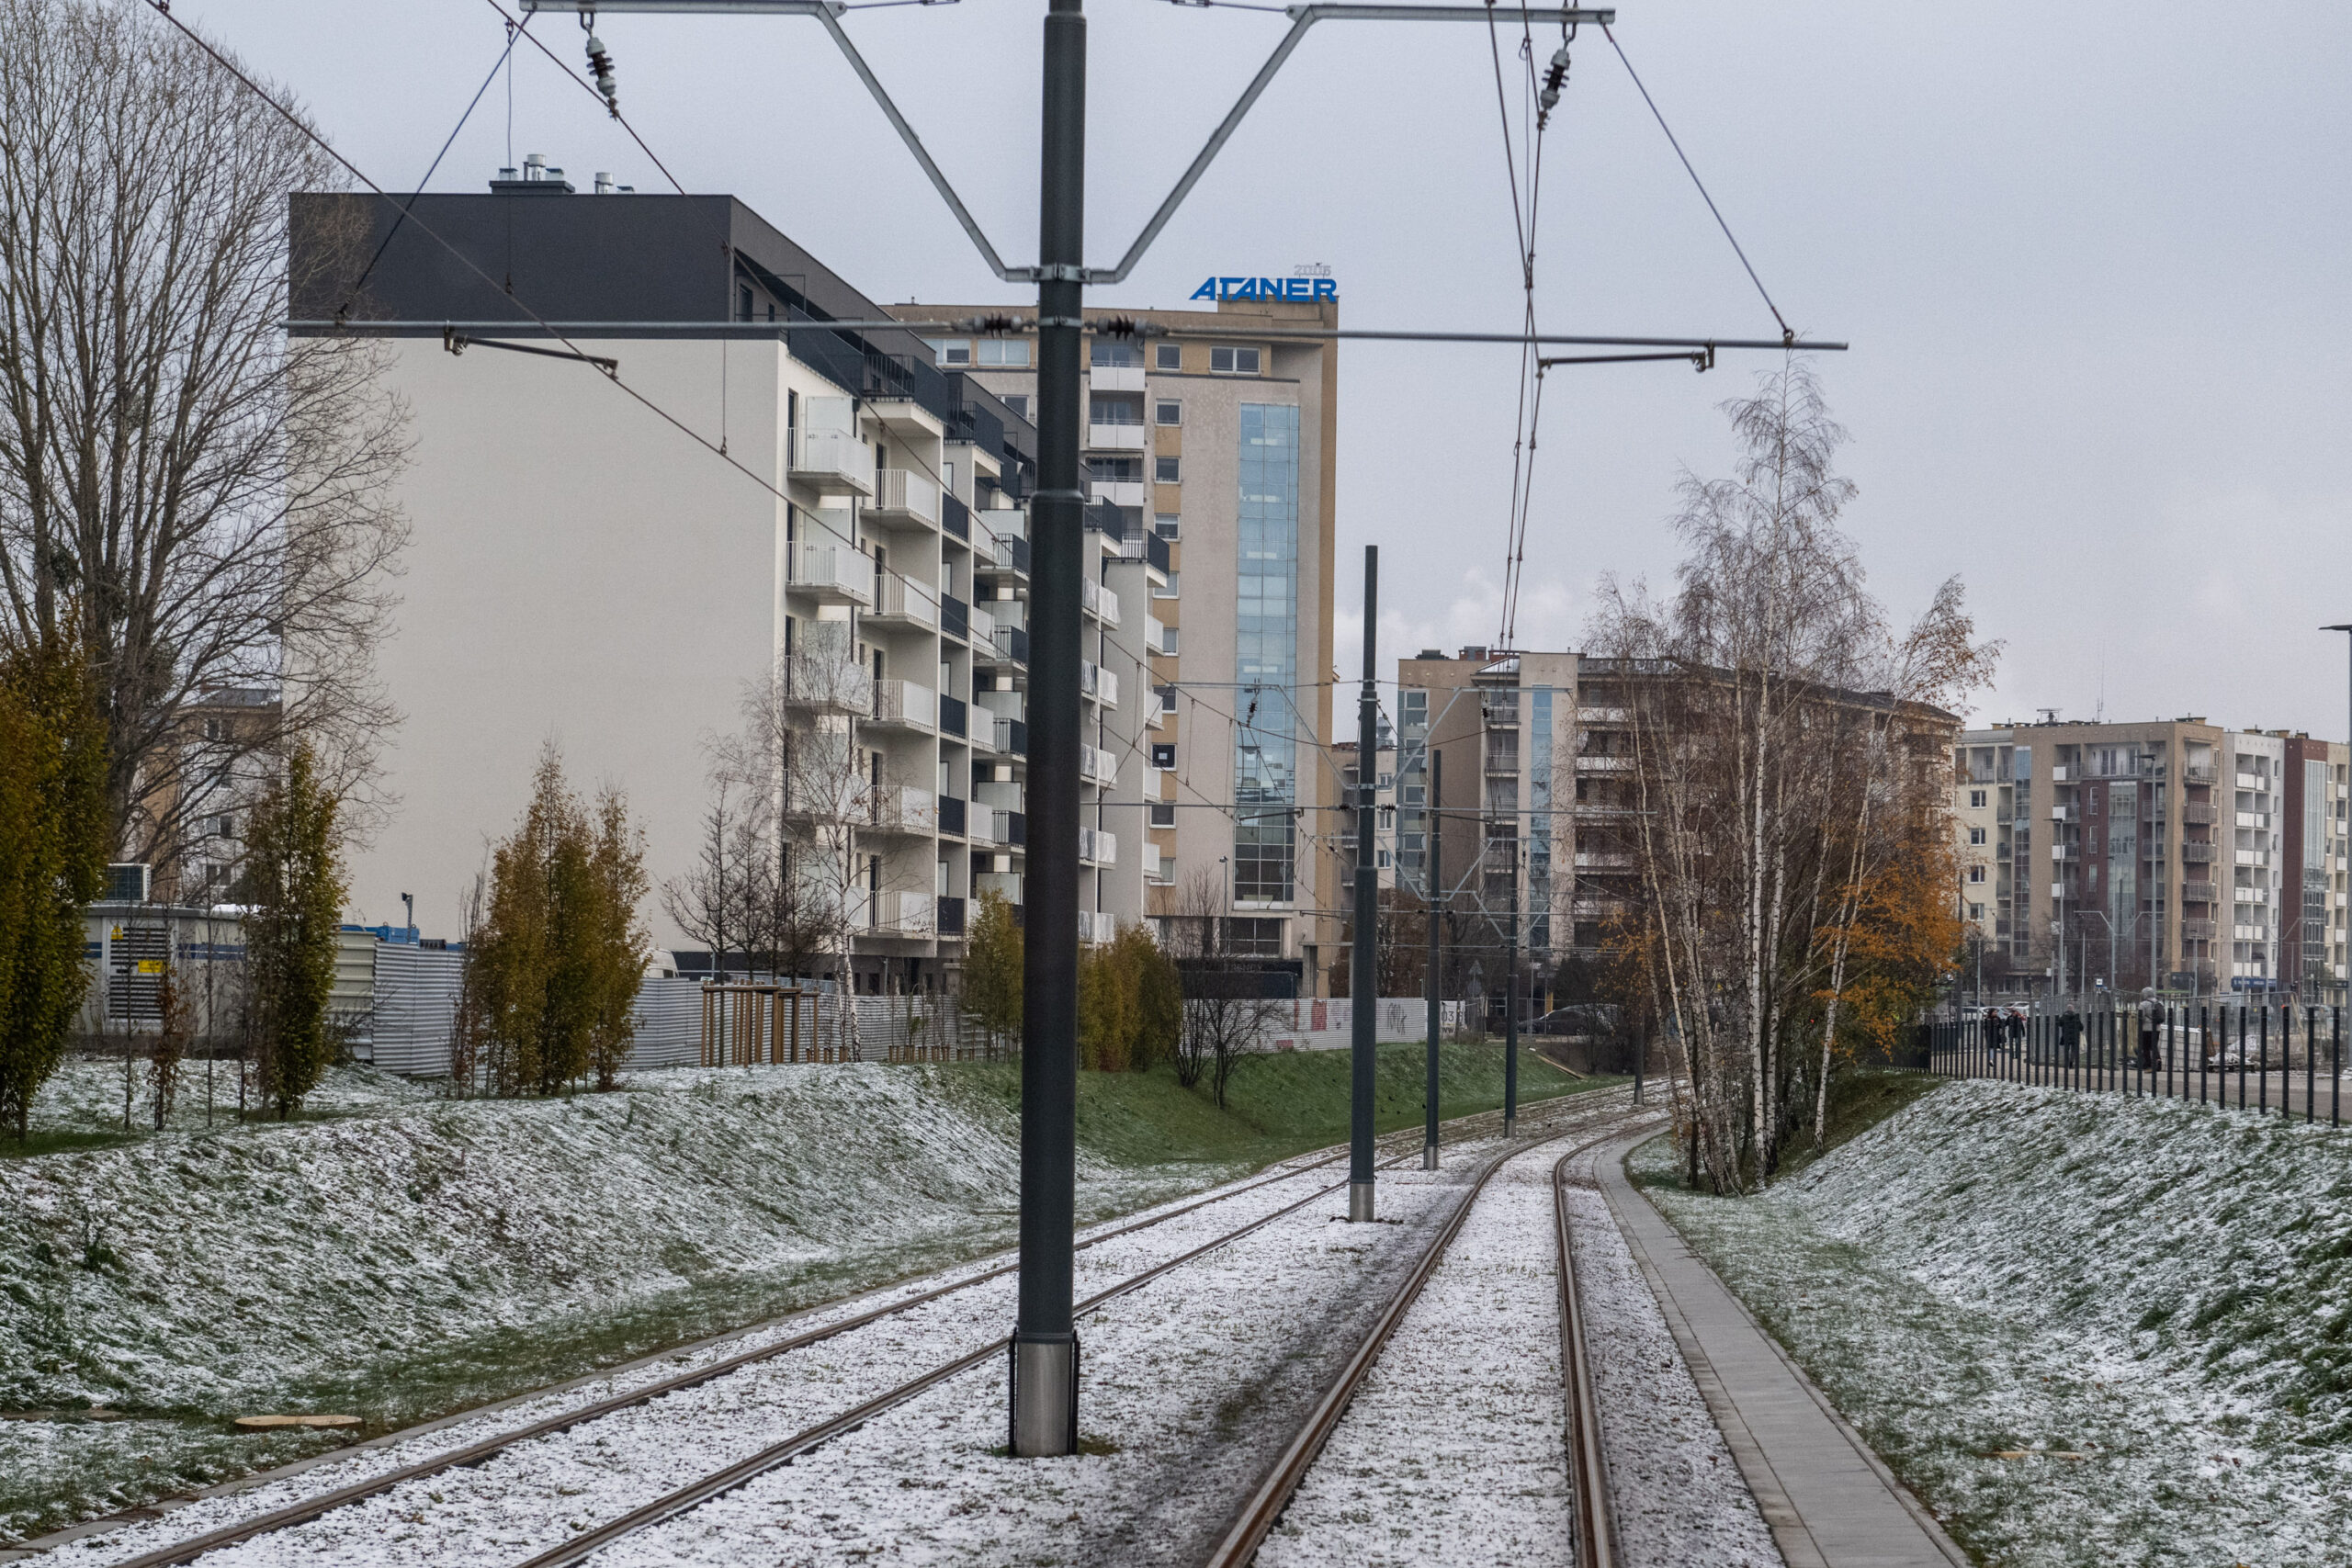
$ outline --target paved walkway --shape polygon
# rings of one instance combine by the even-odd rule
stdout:
[[[1968,1560],[1804,1375],[1624,1175],[1622,1161],[1632,1141],[1605,1151],[1598,1163],[1602,1191],[1789,1568],[1969,1568]]]

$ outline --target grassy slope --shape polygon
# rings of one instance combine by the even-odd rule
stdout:
[[[305,1432],[236,1433],[229,1417],[265,1409],[347,1410],[379,1432],[1009,1245],[1017,1182],[1017,1066],[978,1064],[643,1074],[632,1093],[536,1102],[438,1102],[366,1073],[337,1076],[320,1120],[200,1128],[17,1159],[3,1168],[22,1200],[0,1208],[0,1409],[60,1411],[100,1403],[129,1418],[0,1421],[0,1540],[290,1458],[343,1438]],[[1224,1111],[1162,1073],[1081,1076],[1080,1215],[1088,1221],[1164,1200],[1345,1137],[1347,1055],[1299,1052],[1249,1064]],[[1500,1050],[1454,1046],[1444,1057],[1443,1112],[1460,1115],[1500,1101]],[[1384,1127],[1419,1119],[1420,1048],[1386,1047],[1381,1055]],[[101,1067],[66,1082],[52,1136],[97,1137],[110,1084]],[[1582,1086],[1544,1065],[1522,1062],[1521,1092],[1531,1101]]]
[[[2352,1135],[2204,1108],[1985,1084],[1947,1086],[1759,1197],[1724,1201],[1673,1190],[1665,1148],[1642,1151],[1656,1198],[1894,1468],[1981,1561],[2004,1564],[2346,1563],[2352,1523]],[[2083,1458],[1998,1457],[2040,1450]]]

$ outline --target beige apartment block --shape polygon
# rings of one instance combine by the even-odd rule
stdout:
[[[1138,861],[1148,915],[1220,914],[1229,949],[1296,975],[1301,995],[1324,995],[1340,948],[1341,870],[1349,862],[1343,795],[1332,752],[1332,571],[1336,525],[1336,355],[1332,343],[1261,334],[1337,326],[1337,303],[1230,301],[1212,310],[1119,311],[1145,328],[1131,336],[1089,335],[1084,441],[1089,526],[1108,559],[1133,561],[1149,581],[1148,601],[1132,604],[1123,591],[1117,640],[1148,668],[1148,689],[1136,694],[1149,720],[1134,773],[1122,759],[1117,784],[1089,810],[1121,825],[1140,819]],[[936,363],[985,387],[1025,416],[1035,410],[1035,341],[1023,333],[963,334],[924,330]],[[891,309],[909,322],[969,321],[1004,308],[910,302]]]
[[[2007,974],[2028,983],[2134,989],[2152,983],[2172,991],[2340,991],[2345,980],[2346,747],[2285,732],[2228,729],[2199,717],[2135,723],[2042,722],[1968,731],[1954,745],[1953,814],[1970,919]]]

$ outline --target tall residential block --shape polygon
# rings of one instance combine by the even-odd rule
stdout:
[[[1260,334],[1337,325],[1337,303],[1226,300],[1215,310],[1121,311],[1144,330],[1122,336],[1089,334],[1084,444],[1088,527],[1101,548],[1106,582],[1122,581],[1119,622],[1101,628],[1102,658],[1130,657],[1149,672],[1134,700],[1148,721],[1133,751],[1108,747],[1118,778],[1088,807],[1089,820],[1135,838],[1148,914],[1221,917],[1226,951],[1293,976],[1301,995],[1324,994],[1340,951],[1346,805],[1330,751],[1337,392],[1333,344]],[[975,336],[926,328],[937,364],[966,374],[1025,415],[1035,407],[1035,342],[1018,333]],[[907,321],[963,321],[1002,308],[909,303],[891,308]]]
[[[1954,812],[1969,921],[2009,974],[2055,982],[2205,990],[2338,989],[2345,984],[2345,746],[2283,732],[2235,731],[2193,716],[2171,721],[2012,725],[1966,732],[1954,746]]]
[[[741,727],[745,689],[778,672],[798,751],[842,775],[791,794],[798,875],[846,883],[855,981],[864,989],[935,986],[956,964],[973,897],[993,886],[1018,899],[1024,850],[1027,509],[1036,444],[1025,412],[935,356],[914,333],[825,324],[885,319],[882,308],[732,197],[574,193],[558,172],[532,170],[481,195],[424,195],[408,222],[373,197],[295,196],[296,332],[369,337],[413,413],[413,457],[397,494],[413,528],[394,634],[378,651],[379,669],[404,718],[385,756],[392,817],[351,866],[354,913],[381,921],[413,892],[422,926],[455,935],[463,893],[522,808],[539,749],[558,745],[576,785],[626,790],[657,883],[687,871],[707,835],[709,747]],[[1149,705],[1143,662],[1117,647],[1143,578],[1107,558],[1086,599],[1092,741],[1070,764],[1105,797]],[[1141,908],[1139,833],[1091,818],[1081,841],[1088,937]],[[811,872],[823,821],[848,836],[844,866]],[[658,943],[689,941],[650,903]]]

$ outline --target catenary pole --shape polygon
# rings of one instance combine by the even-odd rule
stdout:
[[[1442,750],[1431,738],[1425,741],[1429,760],[1428,845],[1424,878],[1427,960],[1427,1045],[1426,1055],[1424,1170],[1435,1170],[1439,1164],[1440,1051],[1442,1030],[1440,913],[1437,892],[1442,874],[1441,849],[1442,810]]]
[[[1376,964],[1377,886],[1374,781],[1377,754],[1378,700],[1376,682],[1377,546],[1364,549],[1364,609],[1356,797],[1357,829],[1353,943],[1351,965],[1351,1168],[1349,1210],[1351,1222],[1369,1222],[1374,1218],[1374,1137],[1375,1039],[1378,1009]]]
[[[1086,28],[1080,0],[1051,0],[1044,28],[1039,292],[1039,487],[1030,504],[1033,550],[1029,711],[1032,767],[1028,782],[1029,839],[1025,885],[1022,1164],[1018,1307],[1012,1349],[1011,1447],[1017,1457],[1048,1457],[1077,1452],[1078,1348],[1072,1316],[1080,784],[1082,536],[1079,490]]]
[[[1505,990],[1506,1045],[1504,1093],[1504,1134],[1507,1140],[1515,1136],[1517,1103],[1518,1035],[1518,978],[1517,975],[1520,887],[1516,840],[1509,883],[1510,908],[1507,925]]]

